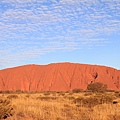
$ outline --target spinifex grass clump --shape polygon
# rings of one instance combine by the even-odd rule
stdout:
[[[107,94],[102,94],[100,95],[96,95],[95,97],[99,98],[100,102],[100,104],[104,104],[104,103],[108,104],[113,102],[114,98],[115,99],[117,98],[113,95]]]
[[[114,93],[117,98],[120,98],[120,91],[117,91],[115,92]]]
[[[78,88],[76,88],[71,91],[74,93],[78,93],[83,92],[83,90]]]
[[[91,107],[90,108],[95,106],[96,105],[100,104],[100,102],[99,98],[91,96],[86,98],[82,97],[77,98],[74,100],[74,104],[75,102],[77,106],[87,107]]]
[[[58,98],[56,97],[46,96],[40,97],[42,96],[38,97],[35,99],[40,100],[46,101],[49,100],[47,101],[52,100],[56,100]]]
[[[112,103],[115,98],[115,97],[108,94],[103,94],[99,95],[93,95],[89,97],[79,97],[73,100],[75,101],[72,101],[78,105],[76,106],[79,106],[90,107],[90,108],[100,104],[102,104],[106,103],[107,104]]]
[[[5,98],[0,98],[0,119],[6,119],[8,117],[13,116],[14,112],[13,106],[11,104],[10,100]]]

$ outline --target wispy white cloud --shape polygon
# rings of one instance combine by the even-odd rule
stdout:
[[[35,0],[1,0],[0,3],[0,61],[0,65],[3,65],[3,60],[5,65],[8,61],[8,63],[15,64],[11,61],[22,61],[28,58],[31,58],[43,54],[50,52],[64,50],[70,50],[81,49],[82,46],[97,45],[103,45],[109,43],[110,41],[102,37],[102,35],[108,35],[114,33],[120,33],[120,0],[114,0],[111,1],[107,0],[100,0],[102,1],[96,0],[39,0],[41,1]]]

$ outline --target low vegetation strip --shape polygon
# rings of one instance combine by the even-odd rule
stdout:
[[[7,94],[1,93],[0,96],[1,96],[0,101],[0,119],[13,120],[63,120],[119,120],[120,118],[120,99],[119,95],[120,93],[119,91],[113,92],[98,92],[82,91],[77,89],[77,91],[57,92],[51,92],[31,93],[17,93]]]

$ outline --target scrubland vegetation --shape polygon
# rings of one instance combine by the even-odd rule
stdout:
[[[120,120],[120,91],[109,91],[107,90],[107,86],[100,83],[92,83],[88,85],[87,91],[83,91],[82,89],[77,89],[77,88],[71,91],[63,92],[38,92],[24,92],[20,91],[12,92],[9,91],[1,92],[0,97],[0,119],[15,120]]]
[[[98,92],[84,91],[77,89],[74,90],[70,92],[50,92],[30,93],[18,93],[20,92],[14,93],[1,93],[0,96],[0,119],[5,118],[8,120],[119,120],[120,118],[120,92]]]

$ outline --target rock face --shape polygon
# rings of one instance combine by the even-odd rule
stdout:
[[[80,88],[85,90],[86,89],[88,84],[92,82],[101,82],[108,85],[108,89],[115,90],[120,90],[120,70],[117,70],[109,67],[93,65],[80,64],[72,63],[53,63],[55,64],[43,65],[28,65],[12,68],[1,70],[0,71],[0,90],[4,91],[5,90],[10,90],[14,91],[18,90],[29,91],[64,91],[71,90],[75,88]]]

